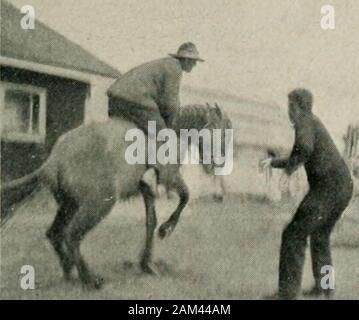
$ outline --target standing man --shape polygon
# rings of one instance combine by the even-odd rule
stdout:
[[[288,177],[300,166],[304,164],[309,184],[309,191],[300,204],[292,220],[284,230],[282,234],[282,240],[280,252],[279,277],[279,299],[295,299],[300,289],[308,236],[309,236],[312,261],[312,268],[315,281],[315,285],[309,294],[317,296],[324,295],[328,298],[334,290],[322,287],[321,280],[324,275],[321,271],[323,266],[329,266],[333,267],[330,246],[330,235],[335,224],[349,203],[352,195],[353,187],[350,172],[326,129],[319,119],[312,112],[312,95],[307,89],[297,89],[289,93],[289,117],[295,128],[295,143],[289,158],[266,159],[260,163],[263,168],[270,166],[284,169]]]
[[[165,128],[171,128],[174,117],[180,107],[180,101],[179,97],[182,72],[191,72],[197,61],[203,62],[195,45],[191,41],[181,45],[176,54],[170,54],[170,57],[158,59],[141,65],[127,72],[120,78],[108,89],[107,93],[109,97],[109,117],[118,117],[126,119],[134,123],[148,135],[148,121],[155,121],[157,132]],[[166,168],[157,163],[145,173],[143,180],[148,184],[153,185],[155,170],[156,169],[159,176],[167,180]]]

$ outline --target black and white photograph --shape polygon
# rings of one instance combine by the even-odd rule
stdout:
[[[0,300],[133,300],[125,311],[130,316],[219,315],[222,319],[231,315],[231,300],[359,300],[359,19],[359,1],[353,0],[0,0],[0,127],[1,137]],[[172,304],[171,310],[159,306],[164,301],[185,300],[193,303]],[[137,301],[157,301],[158,307],[146,307]]]

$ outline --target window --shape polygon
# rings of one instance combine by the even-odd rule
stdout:
[[[1,139],[7,141],[44,143],[46,131],[46,90],[42,88],[31,86],[4,82],[0,82],[0,95],[1,127]]]

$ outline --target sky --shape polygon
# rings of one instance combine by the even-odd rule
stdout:
[[[322,119],[334,135],[342,136],[349,122],[359,123],[359,96],[358,92],[359,44],[358,38],[359,30],[359,1],[354,0],[214,0],[11,0],[17,7],[33,4],[37,18],[121,71],[125,72],[136,65],[176,52],[179,45],[184,42],[191,41],[195,43],[206,62],[198,64],[192,73],[184,75],[183,84],[217,89],[246,98],[277,104],[285,111],[287,104],[287,92],[297,87],[306,87],[314,93],[314,110]],[[320,25],[321,6],[331,4],[335,10],[335,30],[323,30]]]

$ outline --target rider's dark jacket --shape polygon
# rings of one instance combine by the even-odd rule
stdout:
[[[171,57],[167,57],[143,64],[129,71],[122,76],[108,89],[107,93],[110,98],[116,98],[130,102],[136,105],[140,105],[155,110],[159,110],[164,118],[168,115],[176,112],[180,106],[179,94],[180,88],[180,83],[182,75],[182,69],[178,59]]]

